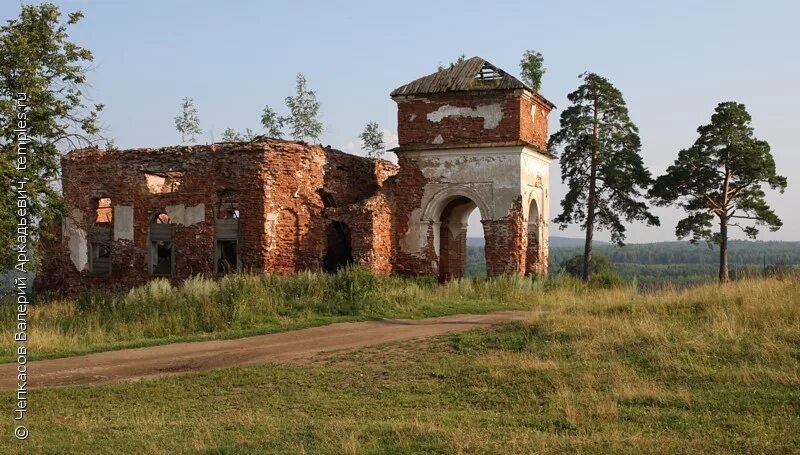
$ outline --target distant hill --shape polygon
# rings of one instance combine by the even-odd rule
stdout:
[[[584,239],[580,238],[563,237],[555,236],[549,236],[550,243],[549,244],[551,248],[584,246]],[[467,246],[476,247],[483,247],[485,242],[484,237],[469,237],[467,240]],[[604,241],[593,241],[594,245],[600,246],[609,245],[609,243]]]
[[[716,276],[719,258],[719,248],[710,248],[707,243],[693,244],[686,241],[669,241],[652,243],[628,244],[624,247],[617,247],[607,242],[597,242],[593,253],[609,257],[623,277],[629,279],[636,279],[640,286],[659,286],[665,284],[681,285],[714,280]],[[770,265],[782,264],[787,265],[800,265],[800,242],[772,241],[754,241],[732,240],[729,244],[729,261],[733,275],[744,275],[761,274]],[[551,274],[558,273],[561,264],[571,257],[583,253],[583,239],[560,237],[551,237],[549,253],[549,269]],[[484,243],[482,238],[472,238],[468,240],[467,263],[467,276],[485,276]]]

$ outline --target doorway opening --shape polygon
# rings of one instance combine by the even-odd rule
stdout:
[[[175,266],[175,261],[173,237],[173,228],[169,215],[165,212],[157,212],[151,217],[150,230],[150,273],[154,276],[169,276],[173,275]]]
[[[528,211],[527,236],[526,265],[525,270],[526,276],[535,275],[539,273],[543,270],[543,266],[541,258],[540,243],[541,239],[541,221],[537,203],[535,199],[532,199]]]
[[[334,273],[340,269],[352,264],[354,261],[352,250],[350,229],[344,222],[335,221],[330,223],[326,229],[327,248],[324,256],[323,265],[324,270],[328,273]]]
[[[443,282],[452,279],[466,277],[479,277],[486,276],[485,241],[480,213],[475,202],[465,196],[458,196],[445,203],[438,220],[439,224],[439,280]]]

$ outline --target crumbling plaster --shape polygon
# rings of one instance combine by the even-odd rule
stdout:
[[[480,211],[482,220],[499,220],[507,215],[515,202],[521,195],[520,177],[522,173],[520,157],[524,147],[513,147],[460,149],[413,151],[403,152],[409,159],[413,159],[429,183],[424,187],[420,206],[412,211],[408,229],[400,241],[400,247],[405,253],[420,254],[427,246],[427,236],[428,226],[432,223],[438,223],[441,211],[453,198],[461,196],[470,199]],[[438,254],[438,229],[434,229],[434,247]]]
[[[85,271],[88,267],[88,251],[87,232],[80,227],[83,220],[83,214],[81,210],[77,209],[73,209],[68,217],[64,220],[64,231],[63,235],[67,241],[69,256],[72,263],[78,271]]]
[[[483,129],[494,129],[498,127],[503,116],[502,107],[500,103],[493,103],[478,106],[473,108],[471,107],[462,107],[447,105],[441,106],[435,111],[427,114],[427,119],[434,123],[438,123],[443,119],[449,117],[464,117],[483,118]]]

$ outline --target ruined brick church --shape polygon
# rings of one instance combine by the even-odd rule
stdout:
[[[445,280],[465,274],[467,223],[472,210],[478,209],[484,232],[487,275],[546,273],[549,206],[548,112],[555,106],[519,80],[477,56],[397,88],[390,94],[398,107],[397,163],[347,154],[334,149],[292,141],[262,138],[247,142],[111,151],[92,148],[72,151],[62,158],[63,193],[72,210],[43,245],[44,254],[36,285],[43,290],[71,291],[91,287],[131,287],[156,276],[179,280],[195,275],[213,276],[236,271],[283,274],[306,270],[332,272],[347,264],[358,264],[382,275],[429,275]]]

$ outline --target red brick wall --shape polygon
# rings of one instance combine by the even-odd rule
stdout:
[[[415,145],[432,145],[437,136],[441,135],[444,145],[515,141],[519,141],[519,99],[515,92],[456,92],[430,95],[426,97],[398,98],[398,132],[400,146]],[[445,106],[468,108],[499,103],[502,113],[502,117],[497,127],[486,129],[483,117],[454,116],[442,118],[438,123],[428,119],[428,115]]]
[[[499,220],[483,220],[487,272],[487,276],[495,276],[503,274],[513,274],[522,275],[525,271],[526,252],[527,240],[522,215],[520,198],[515,203],[507,216]]]
[[[408,230],[410,223],[419,220],[411,220],[412,212],[421,206],[422,198],[425,185],[429,182],[419,168],[415,160],[399,154],[398,159],[399,171],[393,180],[389,188],[393,205],[393,234],[398,245],[394,253],[394,269],[397,274],[414,276],[425,275],[436,276],[437,271],[434,265],[438,259],[432,248],[418,254],[412,254],[403,251],[399,244],[399,240],[403,238]],[[434,245],[434,236],[433,227],[429,227],[427,235],[427,245]]]
[[[459,145],[518,142],[522,141],[532,144],[543,151],[547,149],[547,115],[551,108],[538,97],[521,90],[513,91],[457,92],[409,97],[397,97],[398,109],[398,133],[400,146],[446,145]],[[437,122],[429,119],[429,115],[446,106],[474,109],[490,105],[499,105],[502,116],[497,126],[486,125],[484,117],[476,117],[460,115],[447,116]],[[537,105],[535,123],[531,116],[532,105]],[[435,144],[437,136],[441,136],[441,144]]]
[[[543,152],[547,151],[548,133],[548,115],[550,111],[550,107],[542,102],[528,96],[524,96],[519,100],[520,106],[520,137],[523,141],[533,145]],[[536,119],[531,116],[532,107],[536,105],[535,112]]]
[[[111,197],[113,206],[133,206],[134,241],[114,240],[111,245],[112,272],[110,276],[95,276],[77,270],[70,259],[68,248],[60,237],[61,229],[53,228],[57,238],[42,245],[43,266],[37,280],[38,290],[72,292],[82,288],[118,286],[124,288],[143,283],[150,278],[148,265],[150,216],[168,206],[182,204],[188,207],[205,204],[205,220],[188,226],[174,225],[175,282],[197,274],[214,275],[214,221],[219,203],[219,191],[229,189],[235,192],[240,212],[239,229],[239,256],[244,271],[284,274],[306,269],[320,270],[325,250],[325,229],[328,222],[320,193],[330,193],[341,205],[339,215],[362,217],[373,230],[364,228],[354,235],[365,236],[369,231],[369,240],[358,254],[370,259],[363,264],[376,267],[380,273],[390,273],[392,243],[391,214],[385,199],[373,203],[373,208],[361,207],[378,193],[385,180],[397,171],[394,165],[295,142],[270,140],[247,143],[106,152],[93,149],[72,152],[62,159],[64,194],[71,207],[83,211],[83,220],[77,224],[86,231],[94,225],[92,206],[95,198]],[[144,172],[184,171],[182,182],[177,192],[153,194],[146,187]]]

